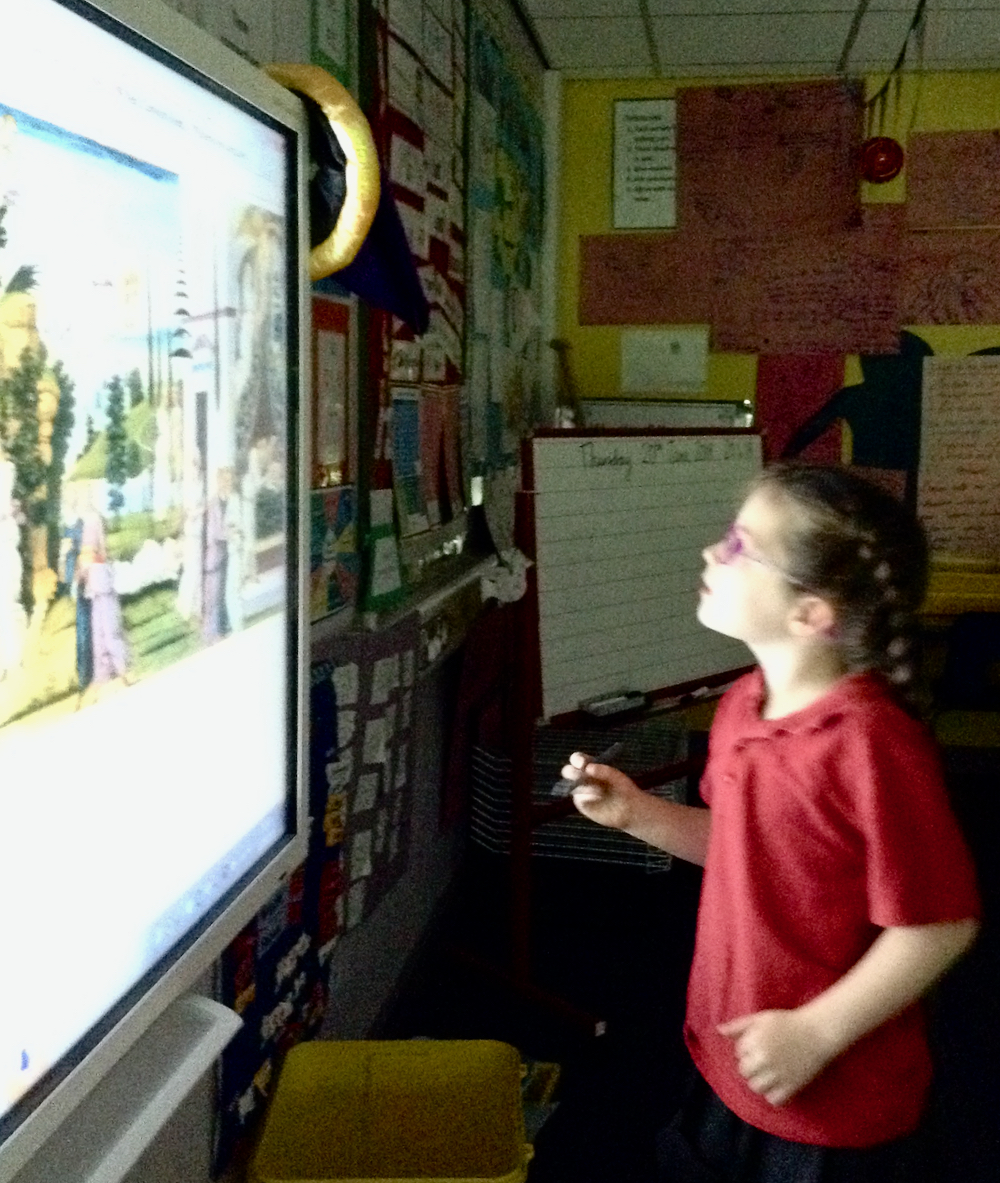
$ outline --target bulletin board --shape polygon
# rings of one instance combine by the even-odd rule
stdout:
[[[491,474],[515,464],[520,439],[543,419],[545,402],[542,389],[541,254],[545,204],[544,139],[542,112],[542,66],[531,50],[513,43],[494,14],[478,6],[470,13],[469,40],[468,153],[469,188],[468,211],[469,264],[471,276],[467,339],[467,374],[463,445],[470,474]]]
[[[362,507],[370,512],[362,543],[370,559],[361,608],[375,614],[397,608],[409,595],[458,577],[489,545],[485,530],[474,530],[472,505],[501,496],[512,504],[511,483],[492,479],[516,469],[520,437],[547,417],[541,377],[543,364],[540,261],[544,204],[542,65],[515,9],[455,0],[375,0],[369,30],[362,21],[362,59],[371,65],[372,93],[363,100],[429,311],[426,332],[386,313],[366,309],[362,341],[365,401],[361,431],[371,498],[362,490]]]
[[[466,535],[466,493],[462,464],[460,434],[466,304],[464,126],[467,64],[465,0],[380,0],[372,6],[374,26],[369,66],[374,85],[368,112],[382,164],[430,310],[428,329],[421,334],[392,314],[373,310],[368,317],[367,361],[369,484],[392,494],[392,541],[386,533],[381,540],[383,579],[374,572],[367,607],[381,608],[398,602],[398,592],[419,581],[427,554],[444,554],[443,544]],[[399,583],[385,560],[389,545],[399,545]]]
[[[658,93],[677,97],[678,222],[675,231],[612,233],[610,210],[588,211],[576,193],[583,180],[578,166],[562,169],[562,249],[571,277],[563,293],[560,332],[572,345],[583,398],[622,394],[616,344],[628,325],[707,325],[711,338],[703,398],[753,398],[766,460],[794,456],[828,463],[849,462],[912,503],[926,520],[935,555],[929,611],[1000,608],[1000,553],[995,542],[1000,485],[992,479],[993,423],[1000,420],[1000,378],[993,355],[1000,351],[1000,186],[994,166],[1000,156],[997,76],[925,76],[903,80],[890,133],[904,144],[905,168],[897,181],[882,186],[862,182],[856,165],[866,122],[865,83],[841,79],[746,84],[572,83],[563,113],[564,146],[574,164],[584,143],[591,144],[590,159],[611,152],[610,117],[616,99]],[[594,132],[598,107],[609,126],[602,140]]]

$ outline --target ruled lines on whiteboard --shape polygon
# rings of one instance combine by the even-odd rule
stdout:
[[[703,548],[717,539],[734,516],[748,483],[761,466],[759,436],[744,435],[545,437],[534,439],[535,529],[543,699],[545,717],[576,709],[581,700],[622,689],[650,692],[713,675],[747,664],[745,647],[702,627],[695,618]]]

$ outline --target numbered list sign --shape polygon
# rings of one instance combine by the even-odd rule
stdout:
[[[614,139],[613,226],[621,229],[667,228],[676,226],[676,105],[674,99],[618,100],[614,105]]]

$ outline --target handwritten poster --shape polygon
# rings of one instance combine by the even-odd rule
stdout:
[[[580,324],[704,324],[712,320],[712,245],[680,232],[668,234],[600,235],[582,237],[580,241],[580,287],[579,318]]]
[[[908,147],[907,178],[907,206],[908,222],[911,227],[957,227],[1000,226],[1000,187],[996,184],[1000,169],[1000,130],[928,133],[911,136]]]
[[[923,519],[933,550],[939,554],[969,558],[1000,559],[1000,468],[995,461],[1000,452],[1000,356],[947,357],[932,356],[924,359],[923,407],[917,508]]]
[[[676,104],[674,99],[618,100],[614,105],[614,227],[630,229],[676,226]]]
[[[903,237],[903,258],[901,300],[901,316],[903,323],[912,325],[949,324],[999,324],[1000,318],[1000,232],[955,230],[908,234]]]
[[[854,153],[861,140],[862,94],[857,84],[837,80],[812,83],[682,88],[678,98],[678,200],[680,228],[686,232],[750,236],[785,232],[820,233],[847,228],[859,222],[859,186]]]
[[[721,350],[790,354],[833,353],[892,353],[898,351],[900,259],[898,246],[899,236],[880,220],[867,228],[823,235],[786,237],[781,239],[732,241],[717,259],[714,323],[714,346]]]

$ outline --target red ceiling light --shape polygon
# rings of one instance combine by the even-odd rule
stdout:
[[[885,183],[895,178],[903,169],[904,155],[902,146],[894,139],[884,136],[877,136],[867,139],[860,147],[860,172],[863,179],[874,184]]]

